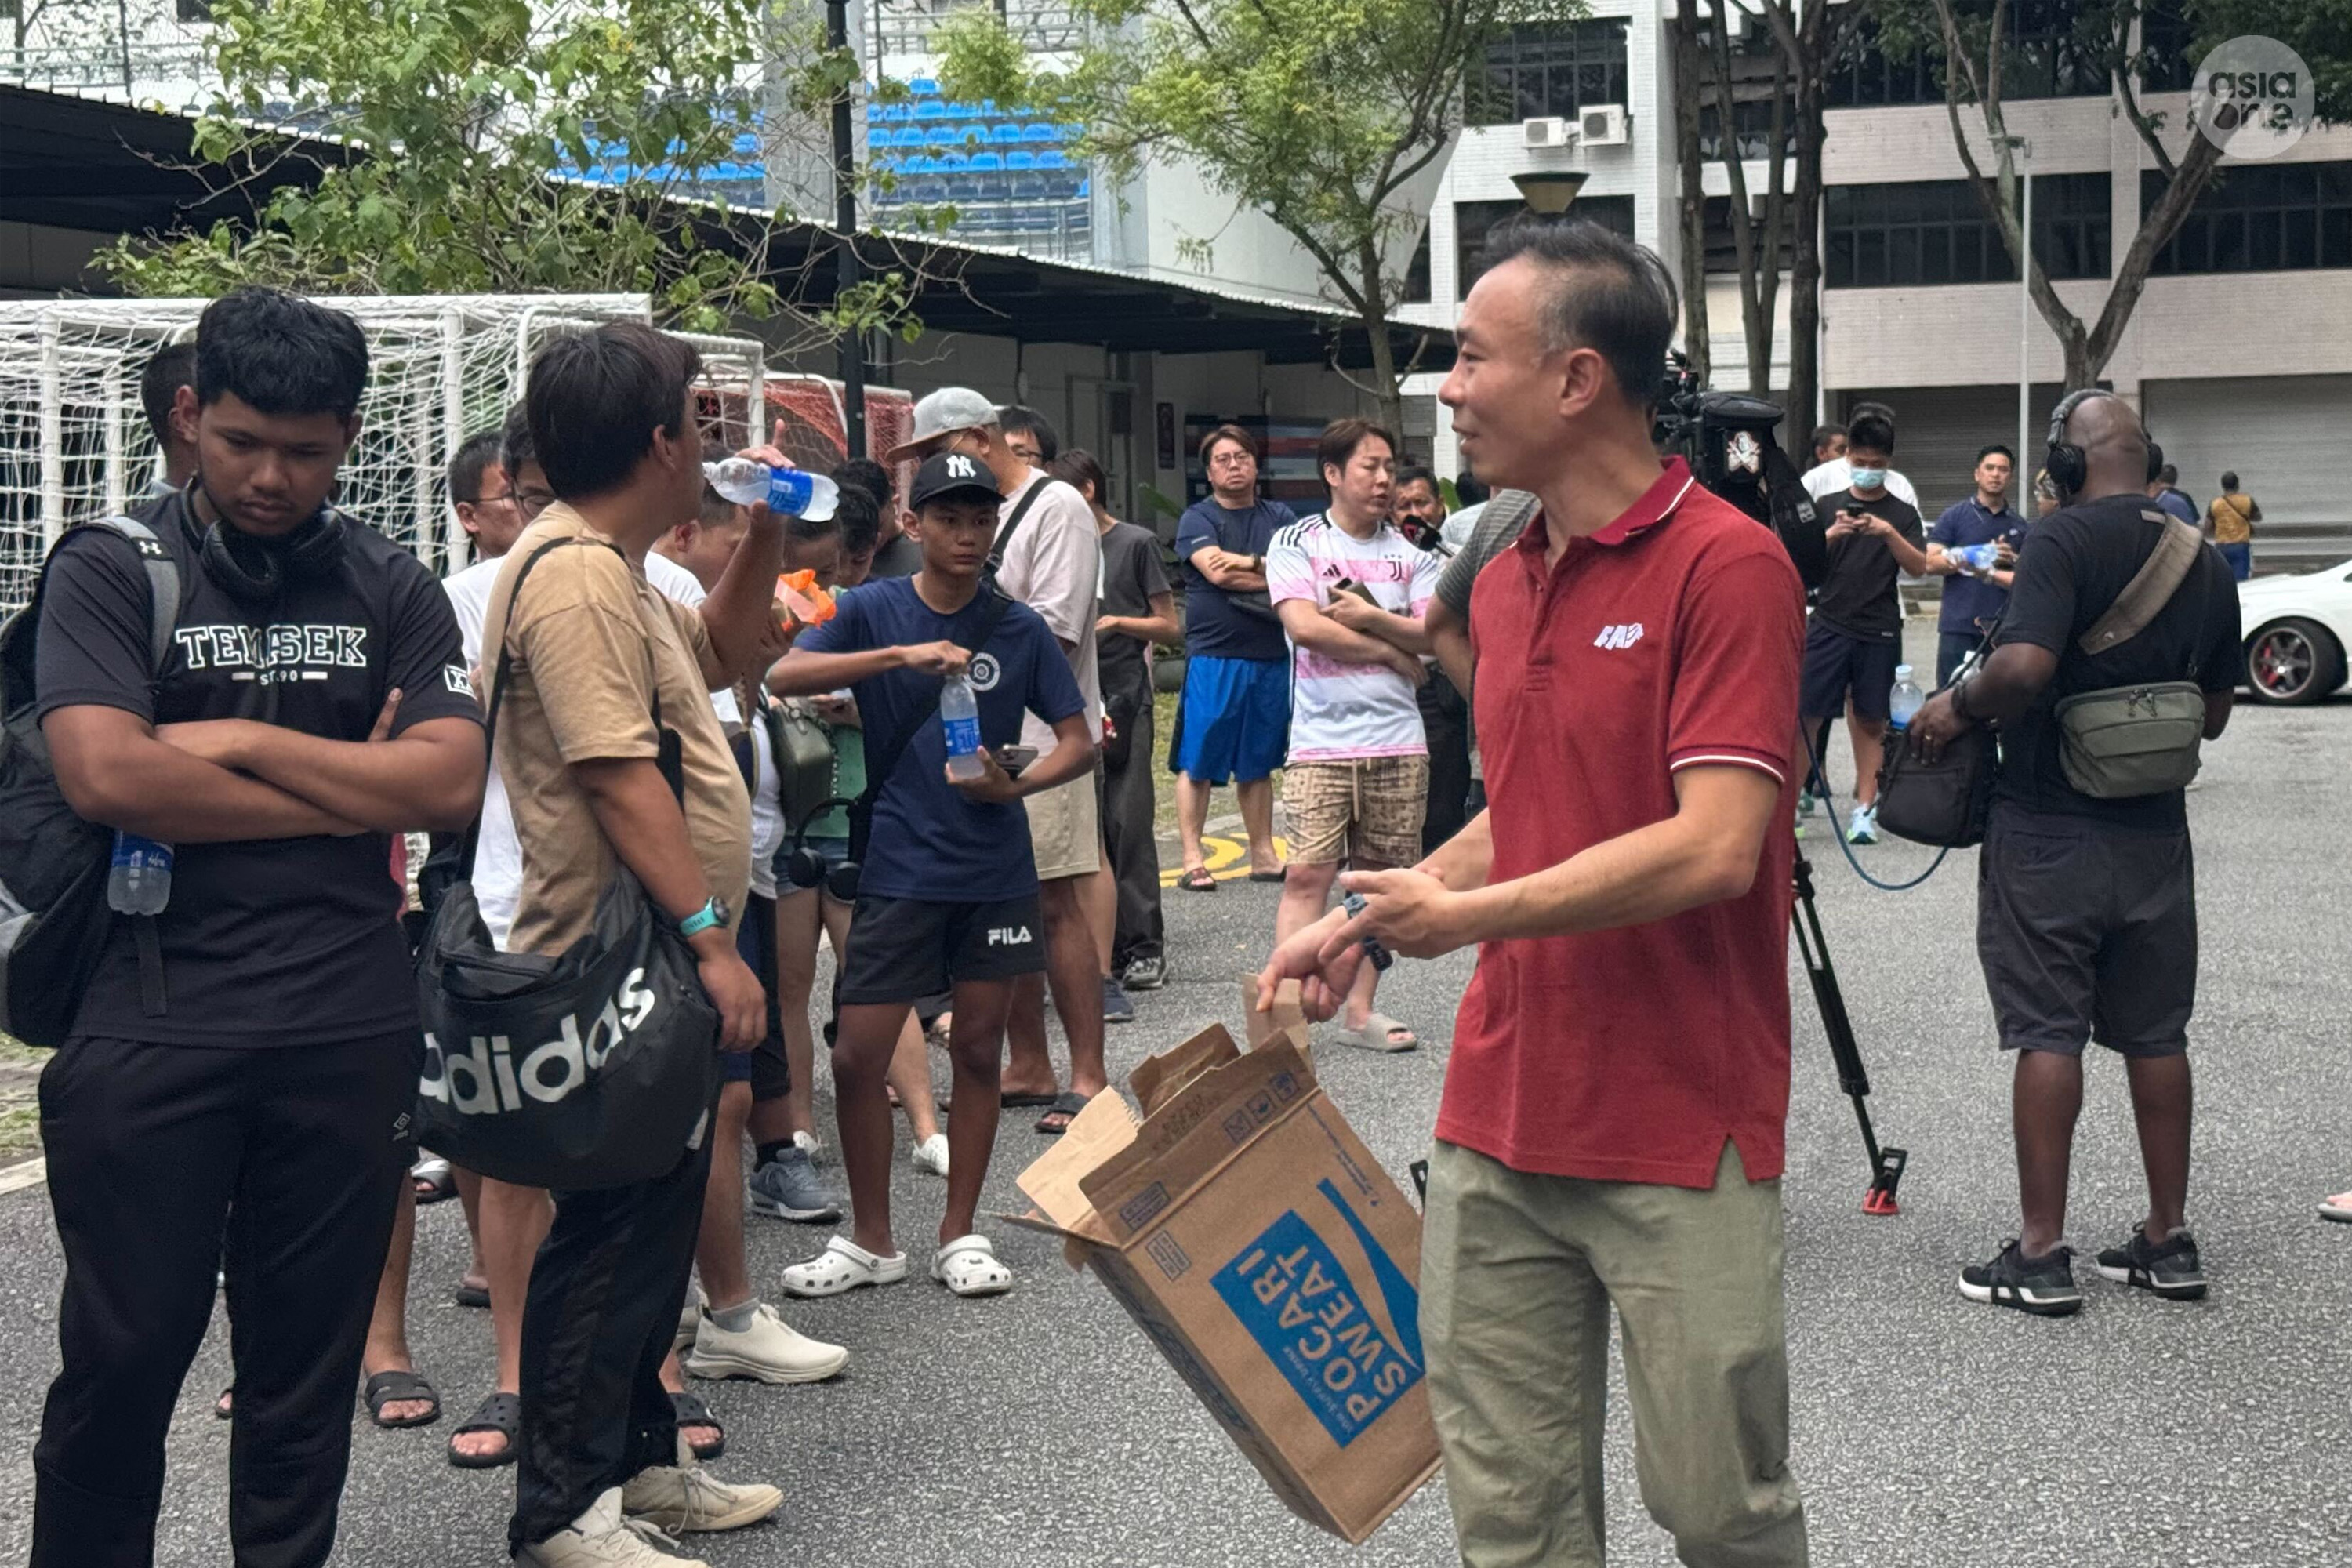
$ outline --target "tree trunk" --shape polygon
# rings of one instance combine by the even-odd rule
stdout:
[[[1790,286],[1790,370],[1783,444],[1801,467],[1810,465],[1811,427],[1819,416],[1822,260],[1820,244],[1826,83],[1834,16],[1840,8],[1813,4],[1805,7],[1799,20],[1800,58],[1796,63],[1795,184],[1792,195],[1794,245]]]
[[[1402,391],[1387,321],[1385,291],[1378,250],[1368,239],[1360,248],[1361,318],[1368,334],[1373,371],[1373,386],[1381,409],[1381,420],[1401,447],[1405,438]]]
[[[1755,230],[1744,165],[1736,131],[1736,98],[1727,29],[1720,14],[1728,9],[1728,0],[1722,0],[1712,33],[1714,76],[1712,84],[1718,118],[1720,160],[1727,174],[1729,194],[1729,226],[1734,241],[1744,341],[1750,394],[1769,395],[1773,322],[1762,313],[1764,292],[1759,277]]]
[[[1677,5],[1672,32],[1676,150],[1681,194],[1681,278],[1685,353],[1703,385],[1711,378],[1711,343],[1707,308],[1705,238],[1703,164],[1699,143],[1698,124],[1701,89],[1695,3]]]

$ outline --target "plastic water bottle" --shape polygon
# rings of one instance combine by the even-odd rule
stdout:
[[[776,514],[822,521],[834,516],[838,498],[838,486],[828,477],[796,468],[772,468],[754,459],[739,457],[704,465],[706,479],[720,496],[740,505],[764,503]]]
[[[943,687],[940,704],[950,776],[958,779],[973,779],[982,776],[985,770],[976,698],[968,679],[961,674],[949,678]]]
[[[1998,547],[1990,542],[1975,545],[1959,547],[1951,552],[1962,566],[1963,570],[1972,574],[1984,573],[1994,568],[1998,558]]]
[[[114,836],[108,884],[109,907],[119,913],[147,916],[159,914],[169,905],[173,852],[170,846],[119,830]]]
[[[1890,691],[1890,724],[1892,729],[1898,731],[1904,731],[1924,704],[1925,696],[1913,679],[1913,667],[1904,663],[1896,668],[1895,683]]]

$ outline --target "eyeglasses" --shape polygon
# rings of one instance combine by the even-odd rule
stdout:
[[[1234,467],[1255,462],[1254,458],[1249,453],[1235,451],[1226,451],[1215,455],[1211,460],[1213,467]]]
[[[525,489],[512,492],[512,498],[525,521],[533,520],[556,500],[551,491],[538,489]]]
[[[478,507],[516,500],[515,491],[510,490],[498,495],[485,495],[477,497],[472,504]]]

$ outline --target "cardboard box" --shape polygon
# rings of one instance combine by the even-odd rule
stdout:
[[[1318,1087],[1293,992],[1270,1016],[1250,1010],[1253,1047],[1245,1053],[1216,1025],[1139,1066],[1129,1082],[1144,1111],[1140,1123],[1118,1095],[1097,1095],[1054,1148],[1016,1179],[1035,1209],[1008,1220],[1063,1237],[1073,1267],[1091,1267],[1288,1507],[1307,1521],[1359,1543],[1436,1472],[1440,1458],[1427,1402],[1418,1299],[1420,1217]]]

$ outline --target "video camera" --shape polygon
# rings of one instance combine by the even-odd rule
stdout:
[[[1810,590],[1820,585],[1827,568],[1826,525],[1804,488],[1801,472],[1778,444],[1775,432],[1783,416],[1782,408],[1768,400],[1737,394],[1706,391],[1685,354],[1672,353],[1659,395],[1653,437],[1659,450],[1682,454],[1702,485],[1775,531]]]

